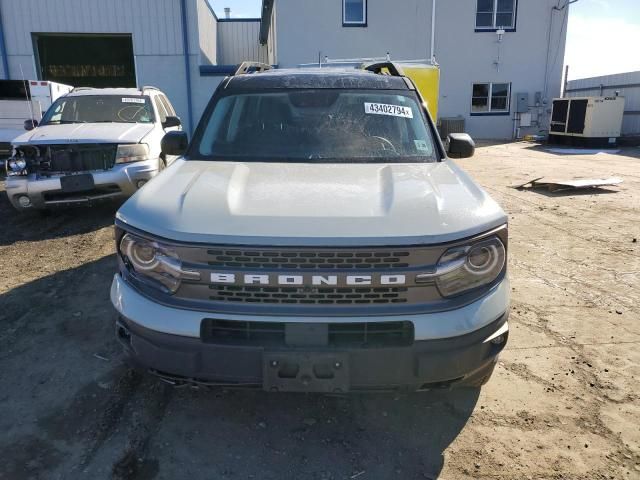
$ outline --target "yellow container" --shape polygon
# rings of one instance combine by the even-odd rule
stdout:
[[[439,91],[440,71],[438,65],[412,63],[408,64],[398,63],[405,75],[411,79],[419,91],[422,97],[427,103],[427,107],[434,122],[437,122]]]

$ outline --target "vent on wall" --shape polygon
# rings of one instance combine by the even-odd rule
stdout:
[[[465,119],[461,116],[456,117],[442,118],[439,121],[438,129],[441,139],[445,140],[449,134],[454,133],[465,133]]]

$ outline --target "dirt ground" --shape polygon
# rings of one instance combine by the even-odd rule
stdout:
[[[109,287],[115,267],[112,222],[115,208],[77,209],[45,216],[15,214],[0,186],[0,479],[336,479],[639,479],[640,474],[640,242],[640,149],[625,149],[618,155],[561,155],[527,143],[479,147],[476,157],[459,162],[502,204],[510,218],[510,274],[513,290],[510,340],[492,380],[484,389],[404,395],[319,396],[219,390],[175,389],[124,368],[113,334],[114,315],[109,300]],[[509,186],[537,177],[611,176],[621,176],[625,183],[608,191],[558,194],[515,190]]]

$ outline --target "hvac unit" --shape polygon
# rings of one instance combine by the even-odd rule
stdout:
[[[446,140],[449,134],[454,133],[465,133],[465,118],[461,116],[458,117],[440,118],[438,122],[438,129],[441,139]]]
[[[549,138],[550,143],[599,146],[608,145],[615,145],[621,133],[625,102],[624,97],[616,96],[612,97],[575,97],[554,99],[553,104]]]

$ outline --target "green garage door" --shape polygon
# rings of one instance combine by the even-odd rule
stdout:
[[[33,39],[36,46],[41,79],[63,83],[75,86],[100,87],[136,87],[135,67],[131,35],[35,34]]]

